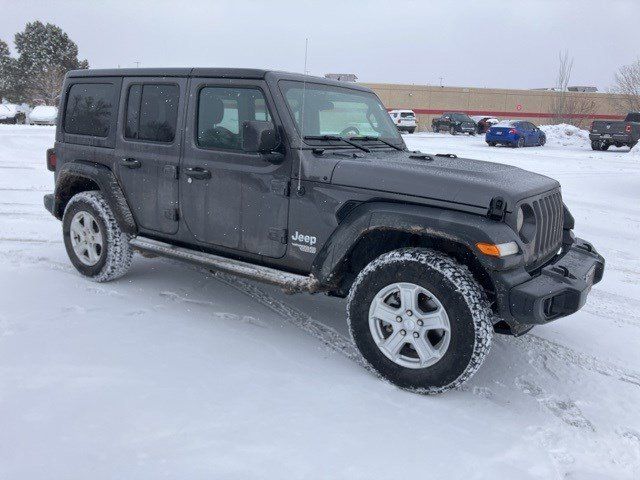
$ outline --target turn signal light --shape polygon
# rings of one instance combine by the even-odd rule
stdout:
[[[480,252],[485,255],[500,258],[518,253],[519,249],[516,242],[509,242],[507,243],[497,244],[481,243],[477,243],[476,246]]]

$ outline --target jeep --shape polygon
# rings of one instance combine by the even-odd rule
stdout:
[[[379,98],[367,87],[297,74],[251,69],[194,68],[190,69],[132,69],[71,71],[64,80],[54,146],[46,152],[47,167],[55,173],[55,192],[44,196],[45,207],[62,222],[63,241],[72,265],[83,275],[101,283],[124,276],[131,263],[133,252],[167,257],[281,286],[287,292],[323,293],[347,299],[347,318],[351,336],[367,365],[380,376],[405,389],[432,394],[458,387],[476,372],[489,351],[494,332],[520,336],[532,328],[580,310],[590,290],[603,277],[604,261],[591,244],[573,236],[574,220],[563,202],[558,181],[511,166],[461,158],[449,153],[435,154],[409,151]]]

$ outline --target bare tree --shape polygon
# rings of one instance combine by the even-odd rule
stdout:
[[[618,94],[613,100],[615,106],[619,111],[624,112],[632,111],[636,112],[640,112],[640,58],[629,65],[622,66],[615,75],[615,85],[611,92]]]
[[[25,86],[25,92],[28,98],[34,103],[48,105],[56,105],[61,94],[65,73],[63,68],[53,66],[40,70],[37,74],[30,77]]]
[[[587,94],[572,92],[568,91],[573,65],[573,58],[570,57],[568,51],[559,52],[559,67],[556,79],[555,92],[551,107],[552,120],[554,124],[567,123],[576,126],[580,128],[585,127],[596,110],[597,105],[594,99]]]

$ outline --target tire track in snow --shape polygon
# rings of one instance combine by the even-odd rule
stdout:
[[[257,286],[241,278],[215,271],[210,271],[214,278],[223,283],[246,295],[281,316],[286,322],[299,328],[317,338],[326,347],[345,356],[359,365],[369,370],[368,366],[362,361],[360,354],[354,344],[335,330],[314,319],[305,313],[290,305],[274,297]]]

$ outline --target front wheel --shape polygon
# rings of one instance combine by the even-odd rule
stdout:
[[[457,133],[457,131],[456,131],[454,126],[450,126],[449,131],[450,134],[452,135],[456,135]]]
[[[492,147],[494,147],[498,144],[496,142],[488,141],[487,144]]]
[[[104,282],[116,279],[124,275],[130,267],[132,259],[132,250],[129,243],[129,236],[121,230],[109,205],[103,196],[99,191],[86,191],[74,195],[66,206],[63,217],[63,237],[66,250],[73,265],[81,274],[98,282]]]
[[[358,276],[350,291],[347,308],[350,332],[363,357],[379,375],[400,387],[424,393],[439,393],[460,386],[478,370],[489,351],[493,333],[491,310],[483,291],[467,269],[448,256],[428,249],[401,249],[383,255],[369,264]]]

